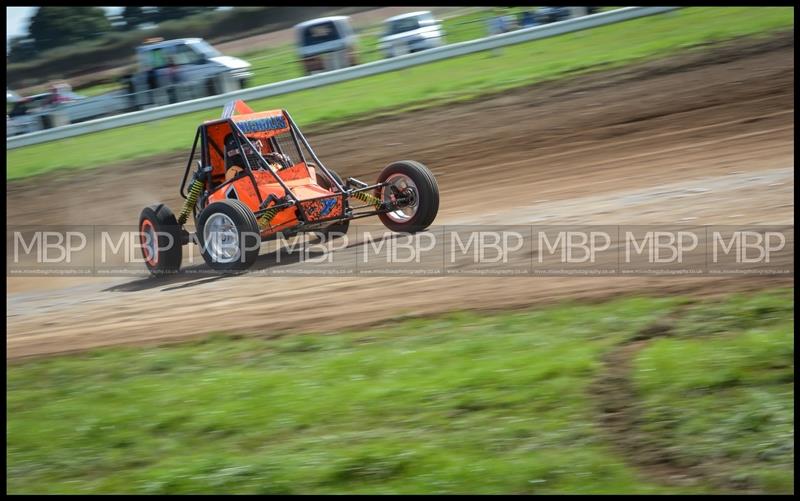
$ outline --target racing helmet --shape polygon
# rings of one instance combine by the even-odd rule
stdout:
[[[226,168],[234,166],[245,167],[245,162],[243,154],[246,154],[252,157],[254,153],[248,144],[242,144],[241,149],[233,134],[228,134],[224,140]]]

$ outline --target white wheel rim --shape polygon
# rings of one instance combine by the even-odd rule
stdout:
[[[393,174],[387,178],[386,182],[396,187],[401,193],[410,189],[414,195],[412,203],[391,212],[388,212],[387,215],[391,220],[400,223],[404,223],[412,219],[417,212],[419,204],[417,185],[407,176],[403,174]],[[392,191],[387,185],[382,191],[382,197],[384,202],[388,203],[392,203],[391,197]]]
[[[207,251],[213,262],[220,263],[228,263],[236,261],[240,256],[241,252],[239,242],[239,235],[235,225],[230,217],[220,212],[210,215],[203,228],[203,240]]]

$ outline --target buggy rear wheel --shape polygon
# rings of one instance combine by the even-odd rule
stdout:
[[[157,204],[144,208],[139,217],[140,246],[147,268],[152,274],[157,276],[179,272],[182,259],[182,251],[181,228],[171,210],[165,204]]]
[[[424,230],[432,224],[438,212],[439,202],[439,190],[435,178],[429,169],[421,163],[407,160],[392,163],[383,170],[378,178],[378,183],[388,182],[389,186],[384,187],[379,190],[379,198],[385,203],[393,205],[398,196],[404,198],[405,202],[399,205],[396,210],[379,214],[380,219],[386,227],[393,231],[413,233]]]
[[[235,271],[244,270],[252,266],[258,256],[261,242],[260,233],[257,221],[252,211],[240,201],[230,199],[212,203],[202,210],[197,219],[197,236],[201,249],[201,253],[206,263],[212,268],[219,271]]]

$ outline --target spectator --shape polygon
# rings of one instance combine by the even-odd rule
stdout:
[[[500,9],[493,9],[492,14],[488,20],[488,35],[492,36],[500,34],[504,32],[503,19]],[[491,56],[497,56],[501,54],[501,50],[499,48],[491,49]]]
[[[504,20],[499,9],[494,9],[493,15],[489,18],[489,22],[488,31],[489,36],[493,36],[504,32]]]
[[[180,68],[173,56],[169,56],[166,71],[167,89],[169,101],[171,104],[179,101],[176,90],[176,85],[181,81]]]
[[[503,24],[502,27],[504,33],[517,29],[515,17],[510,12],[502,17]]]
[[[56,105],[70,101],[70,97],[68,95],[71,91],[71,87],[67,84],[62,82],[60,83],[55,83],[50,86],[50,96],[46,104],[51,105]]]

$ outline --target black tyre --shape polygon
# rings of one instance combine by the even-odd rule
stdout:
[[[350,220],[347,220],[335,223],[316,231],[323,233],[328,240],[331,237],[335,238],[343,235],[347,233],[350,225]],[[326,174],[313,163],[309,163],[309,166],[314,167],[317,175],[317,182],[321,187],[330,191],[335,191],[335,184],[330,180]],[[339,184],[344,186],[344,182],[340,176],[336,172],[331,169],[328,169]]]
[[[144,208],[139,217],[140,247],[147,267],[152,274],[157,276],[177,273],[180,269],[182,258],[182,249],[181,228],[171,210],[165,204],[157,204]]]
[[[197,219],[197,233],[198,241],[201,247],[201,253],[206,263],[212,268],[219,271],[235,271],[244,270],[252,266],[258,256],[261,242],[260,234],[256,218],[251,209],[238,200],[223,200],[209,205],[201,211]]]
[[[378,183],[389,182],[396,187],[399,192],[411,198],[411,202],[395,211],[379,214],[380,219],[386,227],[393,231],[412,233],[424,230],[433,223],[439,209],[439,190],[435,178],[429,169],[421,163],[407,160],[392,163],[385,168],[378,177]],[[378,196],[385,202],[391,202],[394,191],[388,186],[380,189]]]

